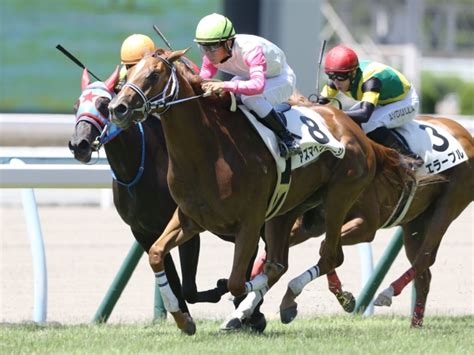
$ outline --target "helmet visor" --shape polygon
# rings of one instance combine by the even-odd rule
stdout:
[[[351,73],[349,72],[326,72],[326,74],[330,80],[335,81],[335,80],[340,81],[344,81],[348,79],[349,79]]]
[[[198,45],[200,49],[203,54],[207,53],[211,53],[216,51],[220,48],[221,48],[224,42],[215,42],[213,43],[198,43]]]

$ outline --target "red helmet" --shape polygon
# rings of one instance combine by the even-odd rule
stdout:
[[[338,45],[332,49],[328,52],[325,58],[324,69],[325,72],[350,72],[356,68],[357,68],[359,64],[357,54],[351,49],[342,45]]]

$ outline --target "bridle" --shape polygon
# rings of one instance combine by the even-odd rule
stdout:
[[[79,100],[90,95],[90,100],[85,100],[80,104],[76,113],[76,126],[81,122],[87,122],[93,125],[100,133],[100,134],[94,141],[91,147],[93,151],[99,151],[102,145],[108,142],[117,136],[122,130],[115,125],[112,124],[108,118],[100,112],[96,106],[96,100],[103,97],[108,98],[110,101],[114,95],[104,86],[100,83],[94,83],[83,91]]]
[[[80,100],[85,96],[90,95],[90,101],[85,100],[80,104],[76,113],[76,127],[79,122],[87,122],[93,125],[100,133],[100,134],[91,145],[91,150],[98,152],[103,145],[109,142],[123,131],[113,123],[97,109],[95,102],[99,97],[104,97],[111,100],[115,94],[111,92],[101,83],[93,83],[92,85],[85,89],[81,95]],[[142,123],[137,123],[140,134],[141,142],[141,151],[140,164],[136,176],[129,182],[120,181],[113,170],[111,168],[111,173],[114,180],[120,185],[128,188],[129,193],[131,193],[130,189],[138,183],[144,172],[146,150],[144,129]]]
[[[161,111],[157,112],[158,115],[162,115],[173,105],[199,98],[209,96],[211,93],[205,93],[181,99],[178,98],[180,87],[176,71],[176,66],[166,58],[157,55],[153,57],[161,60],[170,70],[170,75],[165,86],[161,92],[150,98],[149,99],[142,89],[135,84],[128,81],[122,88],[128,87],[140,96],[141,100],[143,103],[141,107],[130,109],[134,112],[140,112],[143,118],[137,122],[144,121],[153,110],[162,109]]]

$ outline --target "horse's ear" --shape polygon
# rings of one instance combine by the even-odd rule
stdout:
[[[81,90],[83,90],[88,86],[90,82],[90,78],[86,67],[83,72],[82,78],[81,81]]]
[[[112,74],[104,83],[109,91],[112,92],[117,82],[119,75],[119,67],[117,64],[116,68]]]
[[[188,48],[181,50],[174,51],[167,57],[168,61],[173,62],[178,59],[182,56],[186,54],[186,53],[190,48],[189,46]]]

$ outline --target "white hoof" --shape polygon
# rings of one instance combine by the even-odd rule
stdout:
[[[391,306],[392,302],[392,298],[394,294],[394,291],[392,287],[389,287],[379,294],[374,302],[374,305],[377,306]]]

